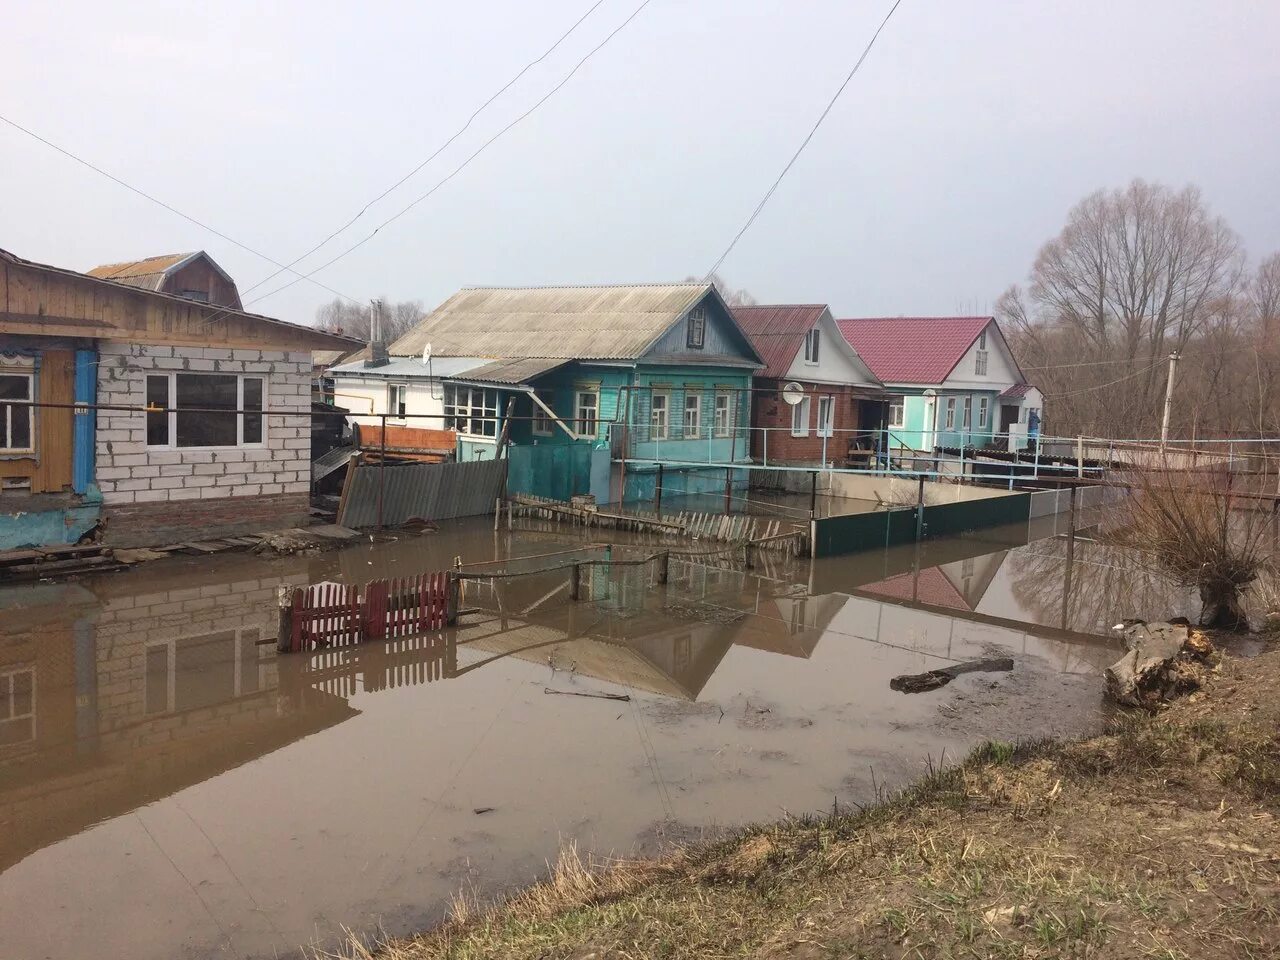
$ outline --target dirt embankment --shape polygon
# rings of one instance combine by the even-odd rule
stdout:
[[[1280,954],[1280,648],[1250,660],[1227,659],[1202,690],[1156,716],[1128,716],[1098,737],[1068,743],[988,744],[959,767],[943,770],[871,809],[818,820],[793,820],[750,828],[719,844],[683,851],[660,861],[615,864],[592,871],[569,853],[547,881],[488,911],[459,902],[452,922],[422,937],[385,945],[374,955],[392,960],[439,958],[760,958],[919,957],[1264,958]]]

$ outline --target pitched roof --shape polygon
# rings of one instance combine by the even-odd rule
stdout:
[[[87,275],[155,291],[159,290],[165,277],[179,266],[200,255],[201,251],[152,256],[138,260],[99,265],[86,271]]]
[[[714,295],[712,284],[695,282],[674,284],[516,288],[465,288],[454,294],[390,347],[393,355],[416,355],[430,343],[433,354],[489,357],[496,359],[517,358],[629,360],[640,358],[674,322],[710,293]]]
[[[758,376],[769,378],[784,378],[804,342],[806,333],[819,321],[828,308],[823,304],[802,305],[767,305],[735,306],[731,308],[734,319],[748,336],[766,364],[765,369],[759,372]]]
[[[998,399],[1020,399],[1026,396],[1033,387],[1030,383],[1019,383],[1011,386],[1000,394]]]
[[[900,574],[877,582],[860,586],[860,591],[890,598],[911,601],[918,602],[934,606],[965,610],[970,610],[969,603],[950,581],[940,567],[922,568],[914,579],[911,573]]]
[[[977,317],[890,317],[846,319],[837,321],[841,332],[878,378],[885,383],[941,384],[980,334],[994,319],[990,316]]]

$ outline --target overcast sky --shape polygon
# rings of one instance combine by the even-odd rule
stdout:
[[[1280,3],[1176,0],[904,0],[865,65],[721,272],[764,302],[829,302],[838,316],[986,311],[1006,285],[1024,279],[1039,245],[1058,231],[1070,206],[1091,191],[1143,177],[1177,186],[1195,182],[1257,258],[1280,248]],[[0,112],[259,252],[286,263],[319,241],[443,143],[476,108],[585,12],[594,0],[471,0],[467,2],[243,2],[208,4],[7,0],[0,40]],[[426,200],[315,279],[360,301],[379,294],[435,305],[460,286],[668,281],[704,272],[715,262],[816,118],[888,9],[889,0],[653,0],[541,107]],[[74,268],[180,250],[206,249],[247,289],[277,269],[0,123],[0,246],[28,258]],[[319,266],[421,195],[562,79],[579,59],[637,8],[641,0],[604,0],[575,33],[478,118],[454,145],[298,269]],[[304,280],[250,309],[307,323],[330,293]],[[286,274],[244,296],[247,303],[292,278]]]

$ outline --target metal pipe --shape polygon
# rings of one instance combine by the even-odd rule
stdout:
[[[655,489],[655,511],[656,517],[661,518],[662,506],[662,500],[664,473],[664,465],[658,462]]]

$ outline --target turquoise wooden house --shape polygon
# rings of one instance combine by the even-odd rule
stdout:
[[[681,493],[724,488],[726,466],[749,463],[750,392],[753,374],[764,363],[711,283],[519,288],[465,288],[449,298],[389,349],[394,356],[470,357],[476,365],[442,380],[444,424],[457,430],[459,459],[495,457],[509,406],[514,414],[506,432],[511,444],[509,490],[562,498],[590,492],[601,502],[651,497],[658,460],[664,462],[664,492]]]
[[[839,329],[890,394],[888,440],[891,448],[926,451],[942,448],[978,448],[994,446],[1010,450],[1024,449],[1039,430],[1043,400],[1039,390],[1027,382],[993,316],[971,317],[888,317],[839,320]]]

